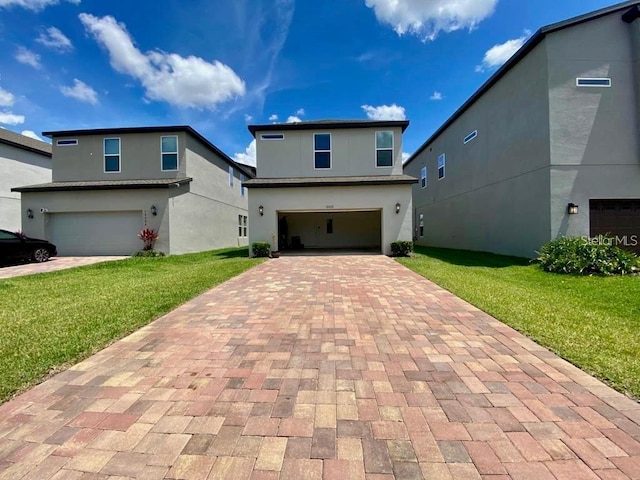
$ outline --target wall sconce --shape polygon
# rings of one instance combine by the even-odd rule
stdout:
[[[29,219],[33,219],[34,217],[33,210],[29,208],[29,209],[26,210],[26,214]]]
[[[258,209],[260,216],[263,216],[264,214],[264,208],[261,204],[258,208]]]
[[[157,216],[157,209],[155,205],[153,205],[150,207],[150,211],[153,216]]]
[[[579,206],[573,203],[569,203],[567,207],[567,213],[571,215],[576,214],[578,214],[579,208]]]
[[[399,214],[401,209],[401,205],[398,201],[398,203],[396,203],[395,208],[395,213],[398,214]]]

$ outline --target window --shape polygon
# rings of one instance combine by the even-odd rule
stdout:
[[[261,134],[261,140],[284,140],[284,134],[280,133],[276,134]]]
[[[445,154],[441,154],[438,158],[438,179],[443,179],[445,176]]]
[[[246,180],[246,176],[245,178],[244,174],[240,174],[241,187],[240,188],[241,192],[241,196],[244,197],[246,188],[243,184]]]
[[[326,222],[326,233],[329,234],[333,234],[333,220],[331,219],[327,219]]]
[[[247,237],[247,216],[239,215],[238,215],[238,227],[239,237],[243,237],[241,238]]]
[[[420,214],[419,217],[419,236],[422,237],[424,236],[424,214]]]
[[[610,78],[576,78],[576,86],[581,87],[611,87],[612,83]]]
[[[57,146],[74,146],[78,145],[78,140],[76,139],[66,139],[62,140],[57,140],[56,143]]]
[[[321,134],[314,134],[314,169],[331,169],[331,134],[327,133],[323,133]]]
[[[117,173],[120,172],[120,138],[104,138],[104,168],[105,172]]]
[[[232,166],[229,166],[229,184],[232,188],[234,184],[234,170]]]
[[[162,171],[178,171],[178,136],[161,136],[161,167]]]
[[[421,188],[426,188],[427,184],[427,170],[426,166],[421,168]]]
[[[383,131],[379,132],[376,132],[376,167],[389,167],[393,166],[393,131]]]
[[[467,135],[464,139],[464,144],[466,144],[476,138],[478,133],[477,130],[475,130]]]

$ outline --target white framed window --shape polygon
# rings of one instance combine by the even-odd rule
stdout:
[[[233,187],[234,183],[234,170],[232,166],[229,166],[228,173],[229,171],[229,186]]]
[[[238,215],[238,228],[239,238],[243,238],[247,237],[247,223],[248,217],[244,215]]]
[[[283,133],[271,133],[269,134],[261,134],[260,136],[261,140],[284,140],[285,137]]]
[[[331,169],[331,133],[316,133],[314,136],[314,169]]]
[[[393,167],[393,159],[394,137],[393,131],[380,131],[376,133],[376,167]]]
[[[477,130],[474,130],[474,131],[470,133],[464,138],[463,143],[466,144],[473,140],[477,137],[478,134]]]
[[[74,146],[78,145],[78,140],[76,139],[62,139],[56,141],[56,145],[59,146]]]
[[[603,87],[607,88],[612,86],[611,78],[576,78],[576,86],[581,87]]]
[[[424,236],[424,214],[420,214],[419,217],[419,236],[422,237]]]
[[[104,169],[105,173],[119,173],[121,170],[121,142],[120,138],[105,138],[103,142],[104,148]]]
[[[439,180],[445,178],[445,172],[446,158],[444,153],[438,157],[438,178]]]
[[[421,168],[421,175],[420,180],[421,188],[426,188],[427,184],[427,168],[426,166]]]
[[[161,136],[161,171],[177,171],[179,166],[178,153],[178,136]]]
[[[244,197],[246,192],[246,188],[243,184],[246,180],[246,178],[244,174],[240,174],[241,187],[240,185],[241,196]]]

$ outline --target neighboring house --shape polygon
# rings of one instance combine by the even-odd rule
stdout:
[[[15,231],[21,230],[23,222],[26,222],[26,211],[21,209],[20,193],[12,192],[11,188],[21,184],[30,183],[39,183],[51,181],[51,145],[41,141],[0,128],[0,229]]]
[[[404,173],[420,178],[420,183],[413,187],[414,236],[419,244],[485,251],[531,257],[542,244],[560,236],[593,236],[609,232],[623,237],[620,242],[629,246],[640,240],[640,115],[640,1],[620,4],[541,29],[414,153],[404,166]]]
[[[286,124],[253,125],[248,128],[256,140],[257,178],[244,182],[249,190],[249,209],[251,220],[249,242],[270,242],[273,249],[366,249],[389,254],[391,241],[411,239],[411,185],[418,180],[402,173],[402,135],[409,121],[318,121]]]
[[[56,244],[60,255],[125,255],[141,249],[143,243],[136,236],[145,226],[154,229],[160,236],[155,246],[157,250],[173,254],[199,251],[247,244],[247,196],[241,182],[253,176],[249,169],[238,164],[189,126],[164,126],[160,127],[122,128],[45,132],[53,141],[53,182],[13,189],[22,193],[22,211],[33,211],[33,218],[23,222],[24,231],[27,235],[46,239]]]

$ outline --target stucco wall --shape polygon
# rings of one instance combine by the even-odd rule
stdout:
[[[385,127],[383,128],[340,129],[326,130],[308,130],[273,132],[256,132],[257,176],[261,178],[311,177],[346,176],[394,175],[402,174],[402,128]],[[390,167],[376,167],[376,131],[394,131],[394,165]],[[314,133],[331,133],[331,169],[314,169]],[[261,140],[260,133],[284,133],[284,140]]]
[[[249,213],[250,219],[249,242],[271,242],[273,249],[277,248],[275,242],[278,229],[278,211],[294,212],[299,211],[329,212],[333,211],[382,209],[382,249],[385,254],[390,254],[390,242],[397,240],[411,240],[411,189],[409,185],[393,185],[391,186],[330,187],[296,188],[281,188],[267,189],[255,188],[249,189]],[[261,204],[264,208],[264,215],[260,216],[257,211]],[[395,213],[396,202],[401,204],[400,214]]]
[[[45,183],[51,181],[51,158],[5,144],[0,144],[0,229],[15,231],[21,230],[23,218],[26,218],[26,209],[22,209],[20,201],[21,193],[11,192],[11,188],[32,184]]]

